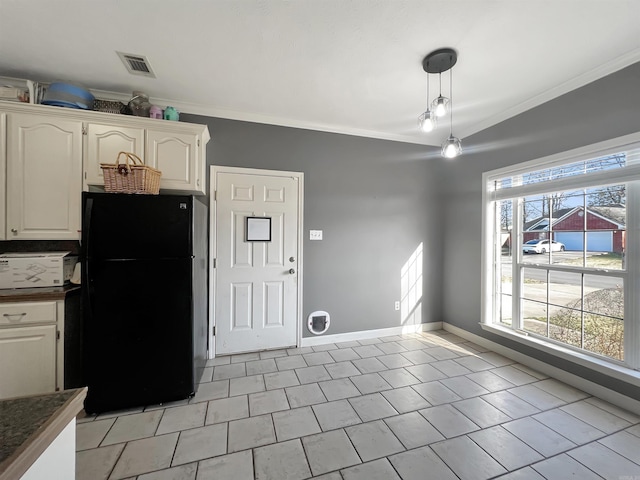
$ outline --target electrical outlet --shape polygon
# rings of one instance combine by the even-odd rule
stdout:
[[[396,301],[395,304],[395,308],[396,312],[398,310],[400,310],[400,301]]]

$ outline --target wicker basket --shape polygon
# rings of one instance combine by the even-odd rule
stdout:
[[[104,100],[95,99],[93,106],[93,110],[96,111],[108,113],[119,114],[131,115],[128,105],[118,101]]]
[[[103,171],[105,188],[105,192],[136,194],[159,194],[161,171],[151,167],[144,165],[142,160],[136,155],[132,153],[123,151],[118,153],[115,164],[100,164]],[[120,163],[120,159],[124,154],[125,158],[124,163]]]

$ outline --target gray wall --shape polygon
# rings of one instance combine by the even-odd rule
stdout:
[[[640,131],[640,62],[627,68],[560,97],[475,135],[464,139],[465,154],[456,161],[442,164],[439,173],[442,185],[447,185],[442,197],[447,199],[442,204],[444,219],[443,226],[444,244],[443,293],[442,315],[444,321],[563,368],[640,399],[640,391],[570,363],[544,355],[483,331],[479,326],[481,310],[481,176],[483,172]]]
[[[304,172],[304,317],[315,310],[327,310],[331,316],[330,334],[400,326],[403,320],[394,308],[394,302],[400,299],[400,270],[421,242],[426,252],[423,263],[424,281],[422,302],[418,307],[418,316],[423,322],[440,321],[441,292],[441,238],[436,177],[433,173],[439,160],[426,160],[427,148],[416,145],[193,115],[181,115],[181,120],[208,124],[212,139],[207,148],[207,163],[218,165]],[[309,229],[323,229],[323,241],[308,241]],[[305,329],[303,335],[312,335]]]

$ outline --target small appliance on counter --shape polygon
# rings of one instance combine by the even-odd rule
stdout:
[[[26,288],[41,287],[62,286],[71,280],[78,257],[67,252],[30,252],[26,253],[5,253],[0,255],[0,288]]]
[[[85,377],[88,388],[85,409],[89,414],[185,399],[194,394],[198,380],[197,375],[206,362],[207,340],[207,208],[197,197],[170,195],[136,195],[84,192],[81,255],[83,338]]]

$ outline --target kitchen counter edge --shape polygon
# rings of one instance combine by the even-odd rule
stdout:
[[[54,411],[44,424],[35,430],[22,445],[0,464],[0,480],[10,480],[20,478],[35,462],[64,429],[77,415],[83,408],[83,404],[87,391],[87,387],[76,389],[74,394],[61,406]]]
[[[60,287],[42,287],[30,288],[8,289],[0,289],[0,303],[27,302],[35,301],[58,300],[64,300],[68,294],[80,291],[81,286],[76,284],[70,284]]]

